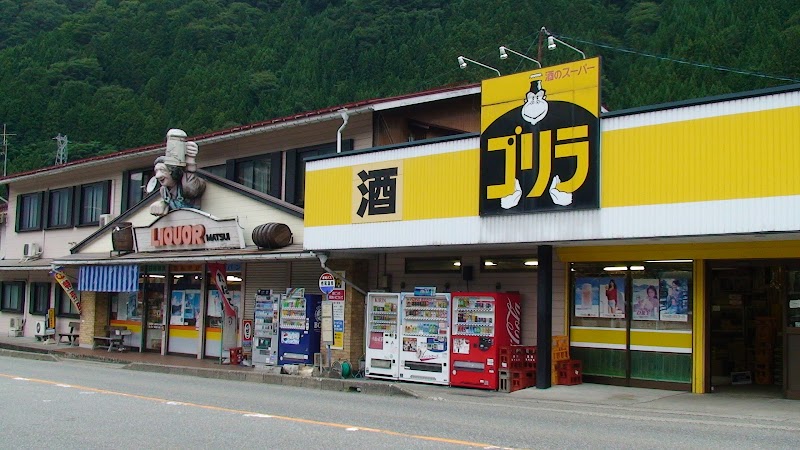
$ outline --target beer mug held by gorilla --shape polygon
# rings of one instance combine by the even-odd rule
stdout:
[[[192,141],[186,141],[186,134],[183,130],[171,129],[167,134],[167,138],[165,155],[157,158],[154,164],[154,175],[149,181],[146,188],[147,193],[153,192],[158,187],[162,197],[150,206],[151,215],[162,216],[173,210],[184,208],[199,208],[199,201],[205,191],[206,181],[196,175],[196,157],[199,152],[198,145]]]

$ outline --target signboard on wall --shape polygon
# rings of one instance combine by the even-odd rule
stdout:
[[[600,58],[592,58],[507,76],[483,80],[482,87],[480,169],[480,216],[594,208],[599,208],[599,98]]]
[[[135,244],[137,252],[148,252],[180,250],[245,248],[245,242],[242,229],[236,218],[230,219],[218,219],[203,211],[191,209],[176,210],[156,219],[151,225],[144,227],[134,227]]]

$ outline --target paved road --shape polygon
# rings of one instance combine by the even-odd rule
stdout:
[[[244,447],[288,449],[373,449],[377,448],[432,449],[475,447],[554,448],[798,448],[800,427],[776,421],[737,420],[734,412],[729,416],[691,415],[583,405],[492,399],[476,395],[418,398],[387,397],[124,370],[122,365],[82,361],[53,362],[0,357],[1,448],[133,448]]]

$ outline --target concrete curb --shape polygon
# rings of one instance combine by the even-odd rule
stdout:
[[[48,353],[34,352],[22,351],[0,348],[0,356],[4,356],[43,361],[51,361],[55,362],[60,360],[52,354]]]
[[[227,370],[135,363],[130,363],[123,368],[130,370],[199,377],[279,385],[331,391],[365,393],[373,395],[400,396],[419,398],[417,394],[394,383],[382,383],[361,379],[339,379],[280,374],[254,370]]]

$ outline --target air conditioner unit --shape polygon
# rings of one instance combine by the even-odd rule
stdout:
[[[22,336],[23,328],[23,319],[11,317],[10,320],[10,324],[9,331],[8,335],[17,337]]]
[[[99,217],[99,225],[101,228],[104,227],[114,219],[114,216],[111,214],[101,214]]]
[[[26,258],[34,258],[40,256],[42,253],[38,243],[24,243],[23,246],[23,256]]]
[[[46,334],[47,327],[46,326],[46,322],[42,320],[40,320],[35,322],[35,336],[38,338],[45,336]]]

